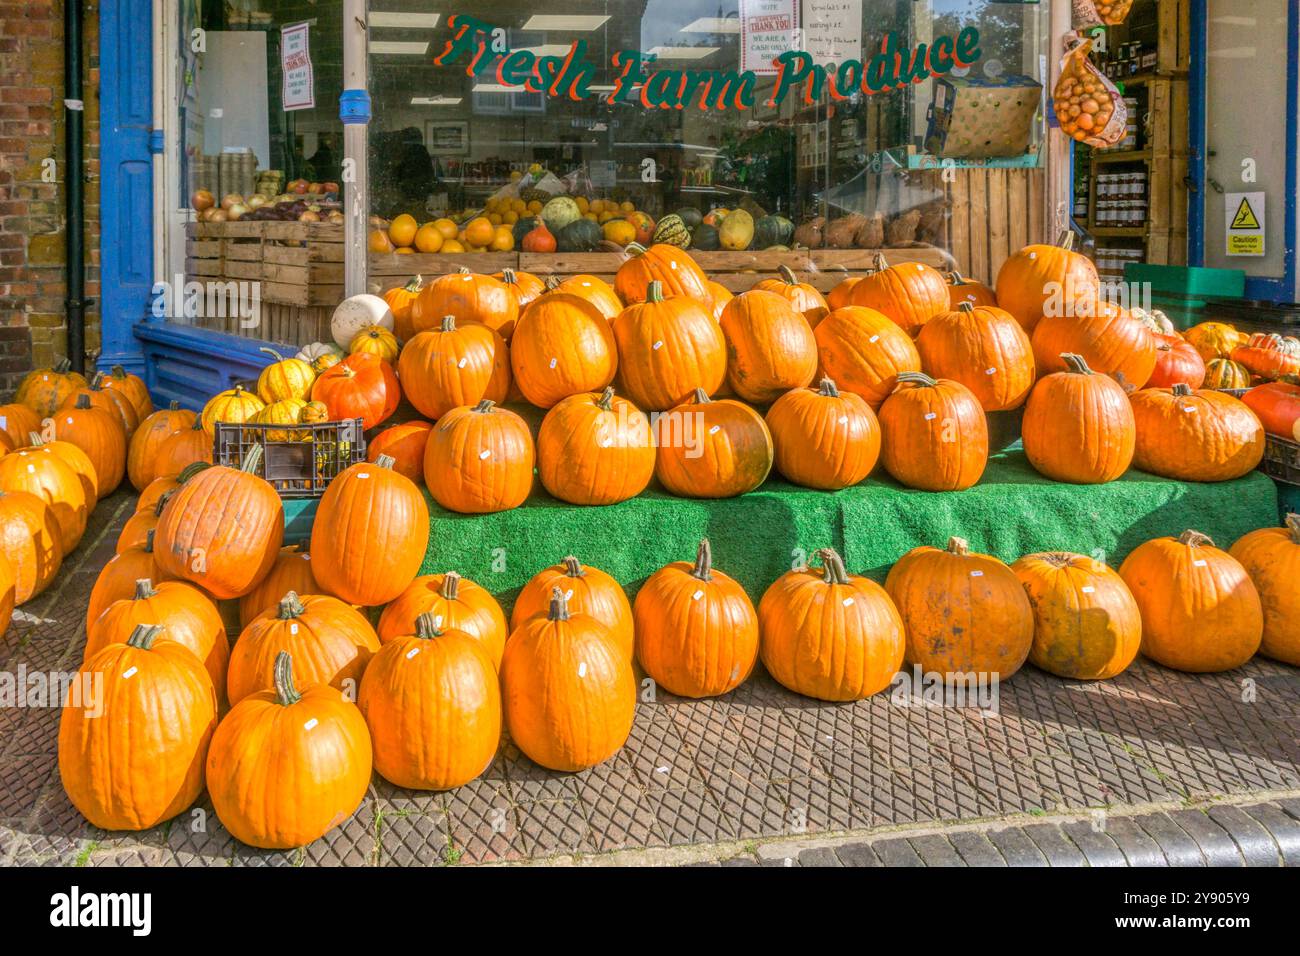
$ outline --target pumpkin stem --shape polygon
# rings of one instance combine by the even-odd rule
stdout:
[[[1285,518],[1285,524],[1290,532],[1293,542],[1300,545],[1300,514],[1292,513],[1288,513]]]
[[[305,613],[305,608],[296,592],[291,590],[280,600],[278,607],[278,619],[285,620],[296,618]]]
[[[874,256],[873,263],[873,267],[877,272],[887,270],[889,265],[883,253],[878,253]]]
[[[545,277],[544,283],[545,287],[548,292],[553,292],[561,285],[561,281],[557,275],[553,274],[550,274]]]
[[[1188,529],[1181,534],[1178,539],[1178,543],[1192,547],[1209,546],[1214,546],[1214,542],[1208,535],[1192,529]]]
[[[444,632],[437,624],[435,617],[431,612],[425,612],[418,615],[416,621],[416,637],[427,640],[441,636]]]
[[[712,580],[712,563],[711,544],[707,538],[702,538],[698,547],[695,564],[691,574],[696,578],[707,582]]]
[[[484,399],[473,407],[472,411],[479,413],[490,413],[496,403],[492,400]]]
[[[245,454],[240,466],[241,471],[248,474],[255,474],[261,464],[264,452],[263,446],[259,444],[255,444],[250,447]]]
[[[110,373],[114,378],[125,379],[127,374],[123,366],[119,364],[111,365]]]
[[[71,366],[70,359],[66,357],[62,357],[59,361],[55,363],[52,370],[57,373],[61,374],[65,374],[70,370]]]
[[[564,568],[564,572],[567,577],[578,578],[585,576],[585,572],[579,560],[574,555],[570,555],[563,558],[561,563]]]
[[[1074,353],[1061,353],[1060,357],[1066,365],[1069,372],[1080,374],[1094,374],[1083,357]]]
[[[377,457],[374,463],[377,467],[390,470],[395,466],[396,462],[395,458],[386,454],[382,454]]]
[[[850,584],[849,578],[841,556],[832,548],[822,548],[815,553],[821,559],[823,566],[823,581],[828,584]]]
[[[458,590],[461,577],[457,572],[449,571],[444,574],[439,594],[445,599],[449,601],[454,601],[458,599]]]
[[[301,701],[301,696],[294,684],[291,658],[288,652],[280,651],[275,658],[273,674],[276,691],[276,702],[282,706],[291,706]]]
[[[965,556],[969,554],[969,544],[967,540],[958,536],[951,536],[947,546],[947,552],[960,556]]]
[[[972,313],[974,310],[974,305],[969,302],[961,302],[958,306],[958,311],[964,313]]]
[[[417,274],[403,287],[405,291],[413,293],[419,292],[422,287],[422,277]]]
[[[507,284],[517,284],[517,279],[514,270],[509,268],[503,268],[501,276],[501,281]]]
[[[934,387],[938,384],[936,380],[923,372],[913,371],[904,371],[897,374],[897,381],[901,384],[912,384],[922,387]]]
[[[1036,556],[1044,562],[1056,568],[1064,568],[1069,566],[1074,556],[1068,552],[1059,552],[1048,552],[1040,553]]]
[[[663,289],[661,280],[651,280],[647,287],[646,300],[647,303],[659,303],[663,301]]]
[[[549,606],[548,621],[566,621],[570,619],[568,600],[563,591],[558,587],[553,587]]]
[[[1075,239],[1073,231],[1069,230],[1065,230],[1059,239],[1057,245],[1065,251],[1073,251]]]
[[[792,268],[786,264],[779,264],[778,271],[784,282],[790,285],[798,285],[798,280]]]
[[[154,510],[155,516],[160,518],[163,510],[166,504],[175,490],[176,489],[171,489],[159,497]]]
[[[154,549],[154,545],[155,529],[149,529],[146,533],[146,540],[142,549],[146,553],[152,553]]]
[[[604,411],[611,411],[612,401],[615,393],[612,386],[606,386],[600,397],[595,404]]]
[[[157,592],[151,579],[146,577],[137,579],[135,583],[136,586],[135,591],[134,600],[145,600],[156,596]]]
[[[707,393],[702,388],[696,387],[694,395],[696,405],[697,404],[707,404],[711,402],[711,400]]]
[[[455,319],[454,315],[447,315],[442,318],[441,322],[440,331],[445,333],[455,331],[456,327]]]
[[[97,372],[94,376],[90,384],[90,388],[97,391],[102,390],[105,377],[104,372]]]
[[[177,476],[177,482],[182,485],[191,479],[197,474],[206,469],[213,466],[210,463],[202,461],[198,461],[186,466]],[[196,424],[200,427],[198,419],[196,419]]]
[[[268,346],[262,346],[257,349],[261,352],[267,353],[275,358],[278,363],[284,361],[284,356],[276,350]]]
[[[92,407],[89,396],[83,392],[77,396],[74,406],[77,409],[88,409]]]
[[[169,404],[169,410],[174,411],[180,410],[180,404],[178,400],[172,400]]]
[[[1129,383],[1121,369],[1111,374],[1114,379],[1121,387],[1126,394],[1131,394],[1136,391],[1136,387]]]
[[[1191,387],[1185,383],[1177,383],[1172,386],[1172,392],[1175,396],[1182,397],[1188,396],[1193,394],[1193,391]]]
[[[839,391],[834,381],[828,377],[823,377],[819,384],[819,394],[826,397],[839,397]]]
[[[462,275],[471,275],[471,270],[466,266],[462,266],[457,270],[457,274]]]
[[[154,642],[164,629],[163,625],[142,623],[136,625],[126,643],[131,647],[144,650],[151,650]]]
[[[954,270],[946,274],[945,277],[948,283],[954,286],[958,286],[966,284],[966,278],[958,271]]]

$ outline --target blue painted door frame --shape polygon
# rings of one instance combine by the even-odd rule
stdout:
[[[1287,86],[1287,145],[1285,204],[1285,276],[1275,278],[1246,276],[1246,296],[1252,299],[1287,303],[1296,301],[1297,251],[1297,191],[1300,187],[1296,150],[1297,126],[1300,104],[1297,100],[1297,83],[1300,78],[1300,0],[1287,0],[1287,60],[1285,73]],[[1197,266],[1205,265],[1205,225],[1204,206],[1206,191],[1208,24],[1208,0],[1192,0],[1190,43],[1191,47],[1190,98],[1190,147],[1189,176],[1198,189],[1189,199],[1189,264]],[[1262,75],[1267,75],[1267,64],[1261,64]]]

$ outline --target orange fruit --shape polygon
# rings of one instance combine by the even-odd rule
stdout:
[[[511,251],[514,247],[514,238],[512,230],[508,226],[502,225],[497,228],[490,243],[490,249],[493,251],[504,252]]]
[[[627,213],[634,212],[636,208],[634,203],[627,201],[623,201],[619,207],[620,211]]]
[[[418,229],[414,238],[415,249],[423,253],[437,253],[442,246],[445,238],[434,223],[426,223]]]
[[[459,240],[452,238],[444,241],[439,252],[446,253],[461,253],[465,252],[465,248]]]
[[[370,231],[368,242],[369,251],[373,253],[389,253],[393,252],[394,248],[393,244],[390,240],[389,236],[384,230],[378,229]]]
[[[445,239],[455,239],[458,234],[459,228],[455,222],[448,218],[439,218],[432,224],[442,236]]]
[[[410,246],[418,229],[418,225],[412,216],[404,213],[394,218],[388,227],[388,235],[393,245],[399,247]]]
[[[465,238],[472,246],[486,246],[491,242],[494,234],[494,225],[488,218],[480,216],[470,220],[465,226]]]

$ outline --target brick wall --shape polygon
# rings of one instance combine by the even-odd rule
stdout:
[[[63,21],[65,0],[0,0],[0,400],[7,399],[25,370],[47,366],[66,354],[64,195]],[[85,187],[86,348],[89,354],[99,351],[99,0],[83,0],[83,68]]]

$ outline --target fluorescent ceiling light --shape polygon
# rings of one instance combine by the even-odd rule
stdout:
[[[600,85],[594,84],[588,86],[587,89],[592,92],[610,92],[614,91],[616,87],[612,84],[606,85]]]
[[[523,26],[523,30],[567,30],[585,32],[596,30],[611,18],[607,15],[532,15]]]
[[[675,46],[657,46],[648,51],[661,59],[701,59],[717,52],[721,48],[715,47]]]
[[[571,45],[565,44],[543,44],[537,46],[517,48],[510,52],[516,52],[523,50],[531,53],[538,58],[552,56],[562,57],[568,54]]]
[[[436,27],[440,19],[440,13],[392,12],[371,12],[369,16],[369,26],[383,28],[415,28],[432,29]]]
[[[696,20],[682,28],[680,32],[693,33],[726,34],[738,34],[740,30],[740,22],[738,18],[723,18],[703,17]]]
[[[428,41],[376,41],[372,40],[369,44],[369,53],[377,54],[424,55],[427,51],[429,45]]]
[[[413,97],[410,102],[411,106],[430,105],[443,105],[448,106],[460,104],[462,101],[462,97],[453,97],[437,95],[429,97]]]

